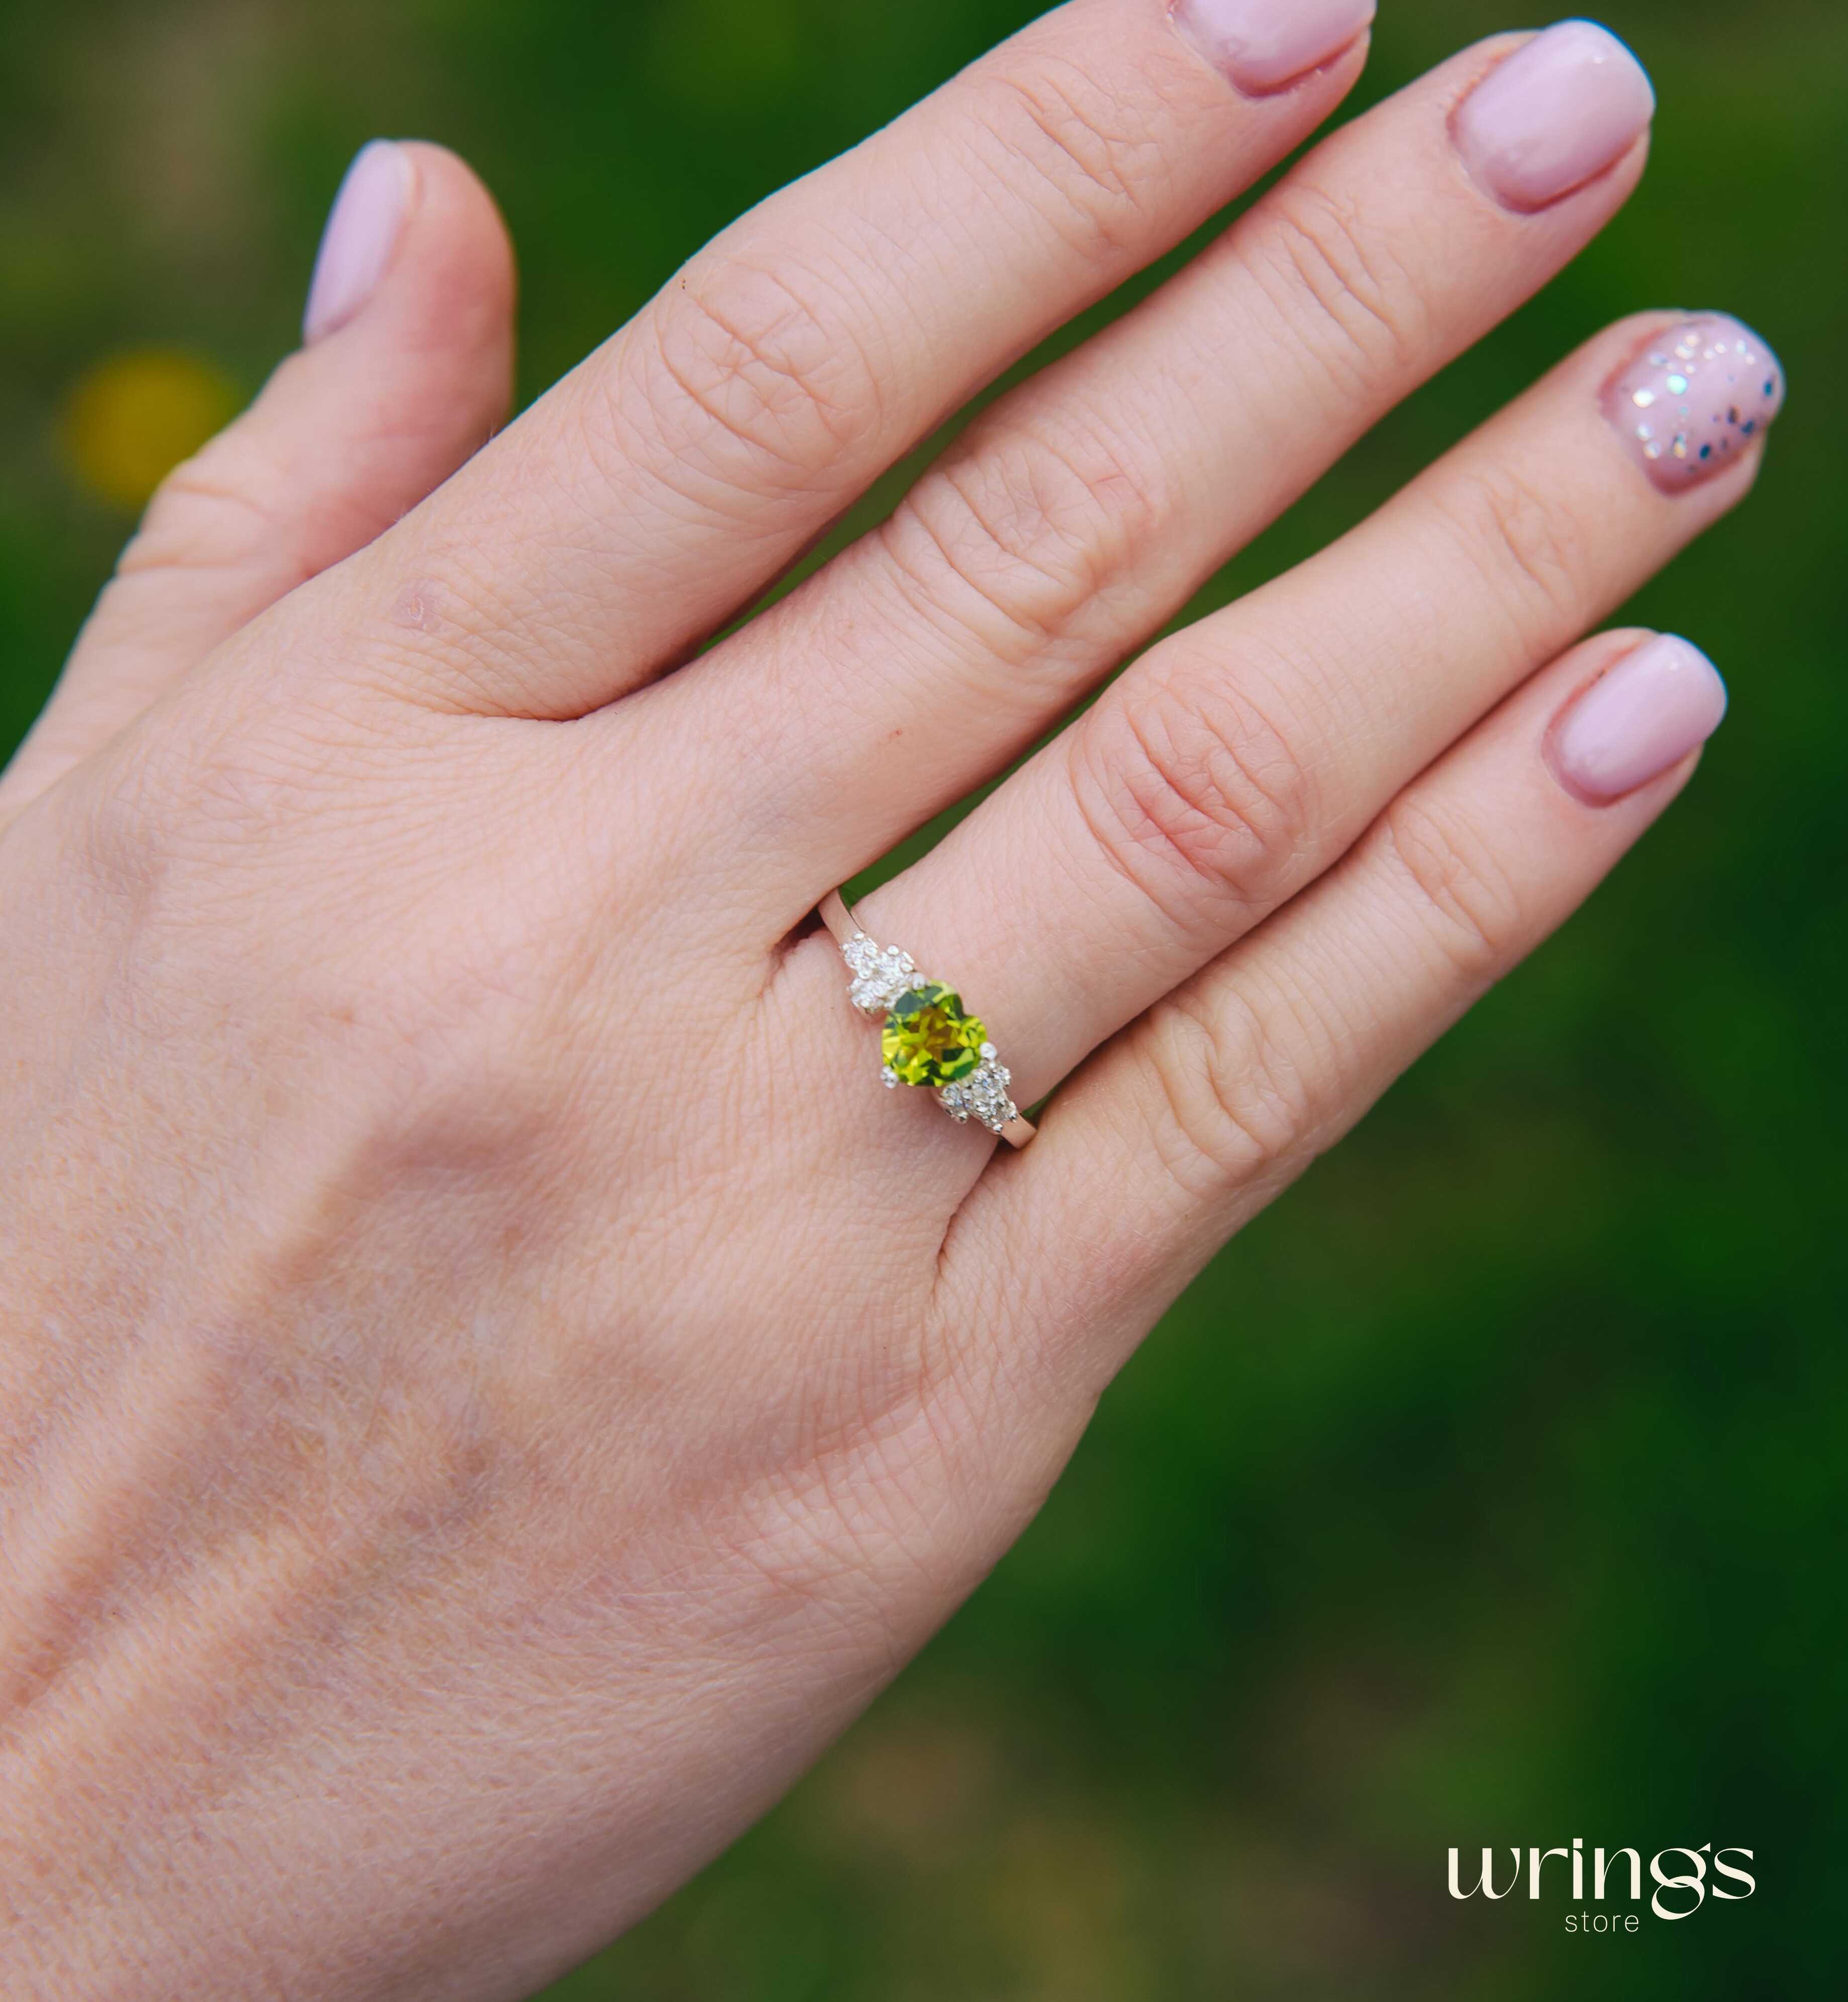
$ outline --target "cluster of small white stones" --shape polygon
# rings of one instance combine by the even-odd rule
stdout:
[[[853,1005],[866,1014],[883,1017],[914,979],[917,969],[910,955],[894,947],[880,947],[867,935],[858,933],[842,947],[842,955],[854,978],[849,995]]]
[[[1008,1093],[1012,1073],[999,1062],[995,1047],[990,1043],[982,1045],[982,1063],[967,1076],[945,1087],[938,1093],[940,1104],[961,1124],[972,1118],[997,1135],[1020,1115],[1018,1108]]]

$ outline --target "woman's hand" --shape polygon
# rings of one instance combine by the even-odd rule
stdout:
[[[752,624],[702,652],[876,476],[1045,334],[1183,238],[1310,134],[1359,73],[1370,0],[1073,0],[866,145],[748,217],[503,436],[511,284],[492,207],[452,157],[419,145],[362,155],[330,233],[302,354],[158,501],[0,796],[3,1544],[0,1711],[0,1986],[44,1998],[518,1997],[631,1922],[760,1812],[945,1618],[1034,1514],[1115,1369],[1210,1252],[1348,1127],[1416,1053],[1569,913],[1679,790],[1724,701],[1714,671],[1685,643],[1583,633],[1747,491],[1782,388],[1774,360],[1735,323],[1650,314],[1602,335],[1334,547],[1154,650],[861,916],[988,1021],[1025,1104],[1070,1079],[1023,1155],[880,1080],[880,1036],[854,1010],[817,902],[1046,733],[1380,415],[1543,284],[1609,218],[1642,170],[1650,92],[1619,46],[1582,25],[1475,48],[1313,150],[1180,278],[982,417],[880,527]]]

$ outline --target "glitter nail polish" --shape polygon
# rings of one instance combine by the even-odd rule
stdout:
[[[1670,329],[1650,341],[1606,392],[1606,412],[1654,484],[1671,494],[1695,485],[1740,458],[1775,419],[1783,405],[1785,386],[1782,367],[1773,350],[1751,330],[1729,316],[1703,315]]]

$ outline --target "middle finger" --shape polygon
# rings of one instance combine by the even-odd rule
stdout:
[[[1634,58],[1602,30],[1574,23],[1531,40],[1507,37],[1462,54],[1319,147],[1206,256],[1141,309],[1001,404],[922,481],[890,521],[784,604],[652,697],[691,733],[704,710],[725,716],[728,755],[765,776],[762,810],[802,832],[797,856],[776,839],[755,844],[776,876],[777,930],[1025,746],[1183,602],[1222,560],[1273,518],[1379,417],[1531,294],[1597,232],[1635,185],[1653,98]],[[1527,137],[1516,178],[1482,139],[1483,133]],[[1539,160],[1558,198],[1536,213]]]

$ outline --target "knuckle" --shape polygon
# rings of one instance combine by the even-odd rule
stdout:
[[[1187,989],[1172,996],[1148,1017],[1149,1060],[1156,1086],[1156,1151],[1166,1170],[1195,1199],[1225,1188],[1260,1185],[1288,1172],[1316,1131],[1317,1100],[1309,1062],[1279,1024],[1253,999],[1222,983],[1209,1006]]]
[[[1486,835],[1463,816],[1441,812],[1429,803],[1408,794],[1391,807],[1381,824],[1381,837],[1393,863],[1413,897],[1421,923],[1465,982],[1474,985],[1495,978],[1515,954],[1524,928],[1524,906],[1516,884]]]
[[[1027,70],[998,74],[988,81],[986,101],[978,103],[976,117],[1013,170],[1003,183],[1011,193],[1023,193],[1063,239],[1089,260],[1113,264],[1136,251],[1170,169],[1158,136],[1145,127],[1125,130],[1126,109],[1120,93],[1074,62],[1047,60]]]
[[[1595,595],[1591,546],[1584,524],[1555,496],[1506,463],[1487,463],[1466,476],[1438,502],[1446,525],[1459,541],[1473,568],[1485,577],[1522,634],[1538,643],[1567,626],[1576,631],[1585,607]]]
[[[689,459],[707,475],[760,487],[767,481],[804,489],[878,424],[880,390],[849,285],[813,270],[776,269],[724,256],[682,277],[652,316],[654,339],[643,346],[641,399],[675,462]],[[633,416],[625,409],[616,413],[622,432],[633,429]],[[622,400],[629,385],[618,382],[610,392]]]
[[[117,568],[117,582],[155,571],[231,570],[272,566],[277,550],[292,542],[289,521],[261,497],[288,488],[280,469],[267,466],[240,431],[235,428],[218,437],[167,474],[154,494],[139,528],[123,553]]]
[[[1298,873],[1319,819],[1314,779],[1284,730],[1268,718],[1240,677],[1222,672],[1186,684],[1165,679],[1100,706],[1072,734],[1072,782],[1087,823],[1111,864],[1141,888],[1185,936],[1205,930],[1219,938],[1275,899]]]
[[[1055,640],[1122,581],[1137,577],[1173,519],[1176,503],[1158,459],[1091,429],[1065,424],[1035,430],[1011,426],[983,434],[927,475],[891,518],[884,532],[887,551],[933,614],[949,613],[1002,660],[1016,660]]]
[[[1421,347],[1428,310],[1419,290],[1356,205],[1326,189],[1287,182],[1274,191],[1266,209],[1266,230],[1254,267],[1287,323],[1292,343],[1327,371],[1344,398],[1403,375]]]

